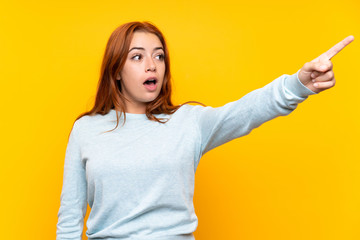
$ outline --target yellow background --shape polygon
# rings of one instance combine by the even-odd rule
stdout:
[[[214,107],[221,106],[265,85],[283,74],[291,74],[347,36],[352,34],[356,39],[332,60],[337,83],[334,88],[310,97],[288,116],[278,118],[266,123],[247,136],[234,140],[207,153],[201,160],[196,175],[194,204],[199,223],[195,236],[197,240],[228,239],[256,240],[323,239],[360,239],[360,149],[359,104],[360,76],[359,72],[360,38],[360,4],[357,0],[247,1],[73,1],[3,1],[0,10],[1,142],[1,239],[55,239],[67,138],[73,122],[78,115],[91,107],[95,96],[101,62],[107,40],[114,29],[121,24],[130,21],[150,21],[162,30],[169,44],[174,87],[174,102],[178,104],[190,100],[196,100]]]

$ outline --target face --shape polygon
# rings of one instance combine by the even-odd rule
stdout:
[[[159,94],[164,80],[165,68],[164,53],[163,46],[158,38],[155,34],[138,31],[139,32],[134,32],[126,61],[122,70],[117,77],[121,84],[121,91],[125,97],[130,101],[126,103],[126,112],[131,113],[145,113],[146,105],[149,102],[153,101]],[[155,79],[156,83],[154,84],[147,79]]]

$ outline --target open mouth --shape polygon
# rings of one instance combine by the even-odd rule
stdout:
[[[149,79],[147,80],[142,84],[147,85],[154,85],[158,82],[157,81],[156,79]]]
[[[158,81],[156,77],[149,77],[143,84],[147,90],[152,92],[156,90],[157,88],[157,83]]]

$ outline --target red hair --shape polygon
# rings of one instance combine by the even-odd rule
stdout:
[[[171,81],[170,64],[168,48],[163,35],[157,27],[148,22],[129,22],[119,26],[113,31],[107,43],[102,63],[95,103],[92,109],[79,115],[75,121],[86,115],[90,115],[92,116],[98,114],[105,115],[112,109],[121,109],[120,117],[117,110],[117,124],[113,130],[117,128],[121,114],[124,114],[124,125],[126,120],[125,105],[125,98],[121,91],[120,81],[116,80],[116,76],[121,72],[125,63],[133,35],[135,31],[142,31],[154,34],[158,37],[163,46],[165,57],[164,56],[165,66],[165,72],[163,84],[160,92],[157,98],[147,104],[146,109],[146,115],[149,120],[165,123],[156,118],[153,114],[159,114],[163,113],[168,114],[172,114],[176,111],[183,105],[190,102],[197,103],[205,106],[204,104],[194,101],[189,101],[180,105],[173,106],[171,99],[171,90],[172,92]]]

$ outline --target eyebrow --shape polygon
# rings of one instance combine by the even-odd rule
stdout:
[[[134,47],[130,49],[129,52],[136,49],[141,50],[146,50],[144,48],[140,47]],[[163,47],[157,47],[152,50],[155,50],[162,49],[164,51]]]

